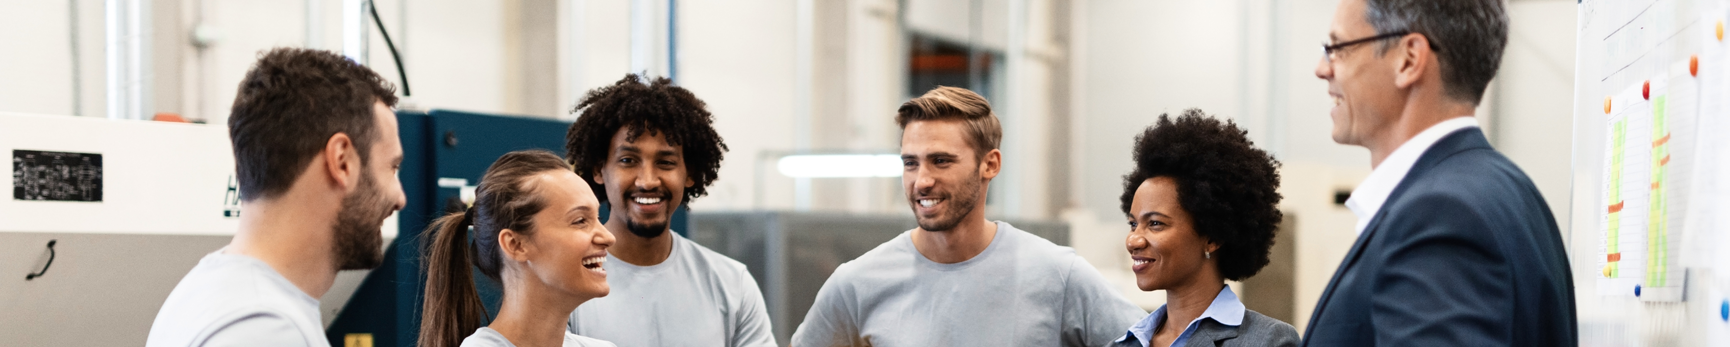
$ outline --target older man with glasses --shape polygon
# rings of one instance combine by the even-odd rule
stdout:
[[[1343,0],[1337,9],[1315,76],[1328,82],[1328,93],[1334,100],[1332,138],[1339,143],[1365,147],[1370,151],[1373,170],[1345,203],[1358,218],[1356,240],[1321,297],[1304,334],[1306,346],[1576,346],[1577,325],[1572,284],[1565,250],[1554,216],[1528,176],[1490,146],[1472,115],[1497,67],[1507,40],[1508,20],[1501,0]]]

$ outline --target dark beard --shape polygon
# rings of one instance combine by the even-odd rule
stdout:
[[[663,235],[668,228],[668,224],[652,225],[646,225],[637,223],[635,220],[627,220],[626,225],[627,229],[633,234],[645,238],[654,238]]]
[[[636,219],[631,217],[627,208],[624,216],[627,229],[633,234],[643,238],[654,238],[663,235],[669,227],[668,223],[664,222],[659,224],[642,224]],[[673,196],[671,191],[663,187],[652,191],[659,194],[667,206],[674,206],[672,200]],[[627,201],[637,193],[646,193],[651,191],[631,187],[624,191],[621,198]],[[663,212],[666,216],[664,219],[671,220],[671,216],[677,208],[676,206]]]
[[[915,209],[916,224],[923,230],[935,232],[949,231],[955,228],[978,204],[979,192],[983,186],[984,178],[976,177],[976,179],[965,183],[951,194],[947,198],[952,205],[936,217],[928,219],[920,217]],[[914,199],[910,199],[910,203],[916,206],[918,202],[916,196]]]
[[[391,208],[391,204],[385,200],[371,174],[363,173],[358,190],[344,198],[334,225],[333,246],[333,256],[339,270],[352,270],[373,269],[382,264],[383,257],[381,227]]]

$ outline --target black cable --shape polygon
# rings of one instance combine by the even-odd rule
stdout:
[[[399,73],[399,77],[402,83],[403,91],[403,96],[411,96],[409,84],[406,78],[406,72],[403,68],[402,61],[398,52],[394,44],[383,25],[375,5],[372,1],[368,1],[367,6],[381,35],[389,48]]]

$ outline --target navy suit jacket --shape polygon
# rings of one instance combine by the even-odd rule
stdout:
[[[1376,213],[1344,259],[1320,299],[1304,334],[1304,346],[1575,346],[1578,338],[1572,279],[1563,242],[1549,208],[1527,176],[1510,161],[1493,149],[1477,128],[1466,128],[1446,135],[1424,153]]]

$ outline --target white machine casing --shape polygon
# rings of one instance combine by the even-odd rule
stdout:
[[[30,346],[143,345],[158,310],[175,285],[204,256],[226,245],[239,227],[240,202],[234,190],[234,160],[226,126],[8,113],[0,113],[0,151],[10,159],[15,150],[101,154],[102,190],[100,202],[23,200],[0,196],[0,314],[0,344]],[[344,271],[320,305],[327,326],[366,276],[366,271]],[[395,215],[381,229],[387,244],[398,234]],[[5,180],[11,186],[16,184],[11,162]],[[27,279],[25,275],[41,271],[49,266],[39,278]],[[47,243],[54,239],[52,264]]]

